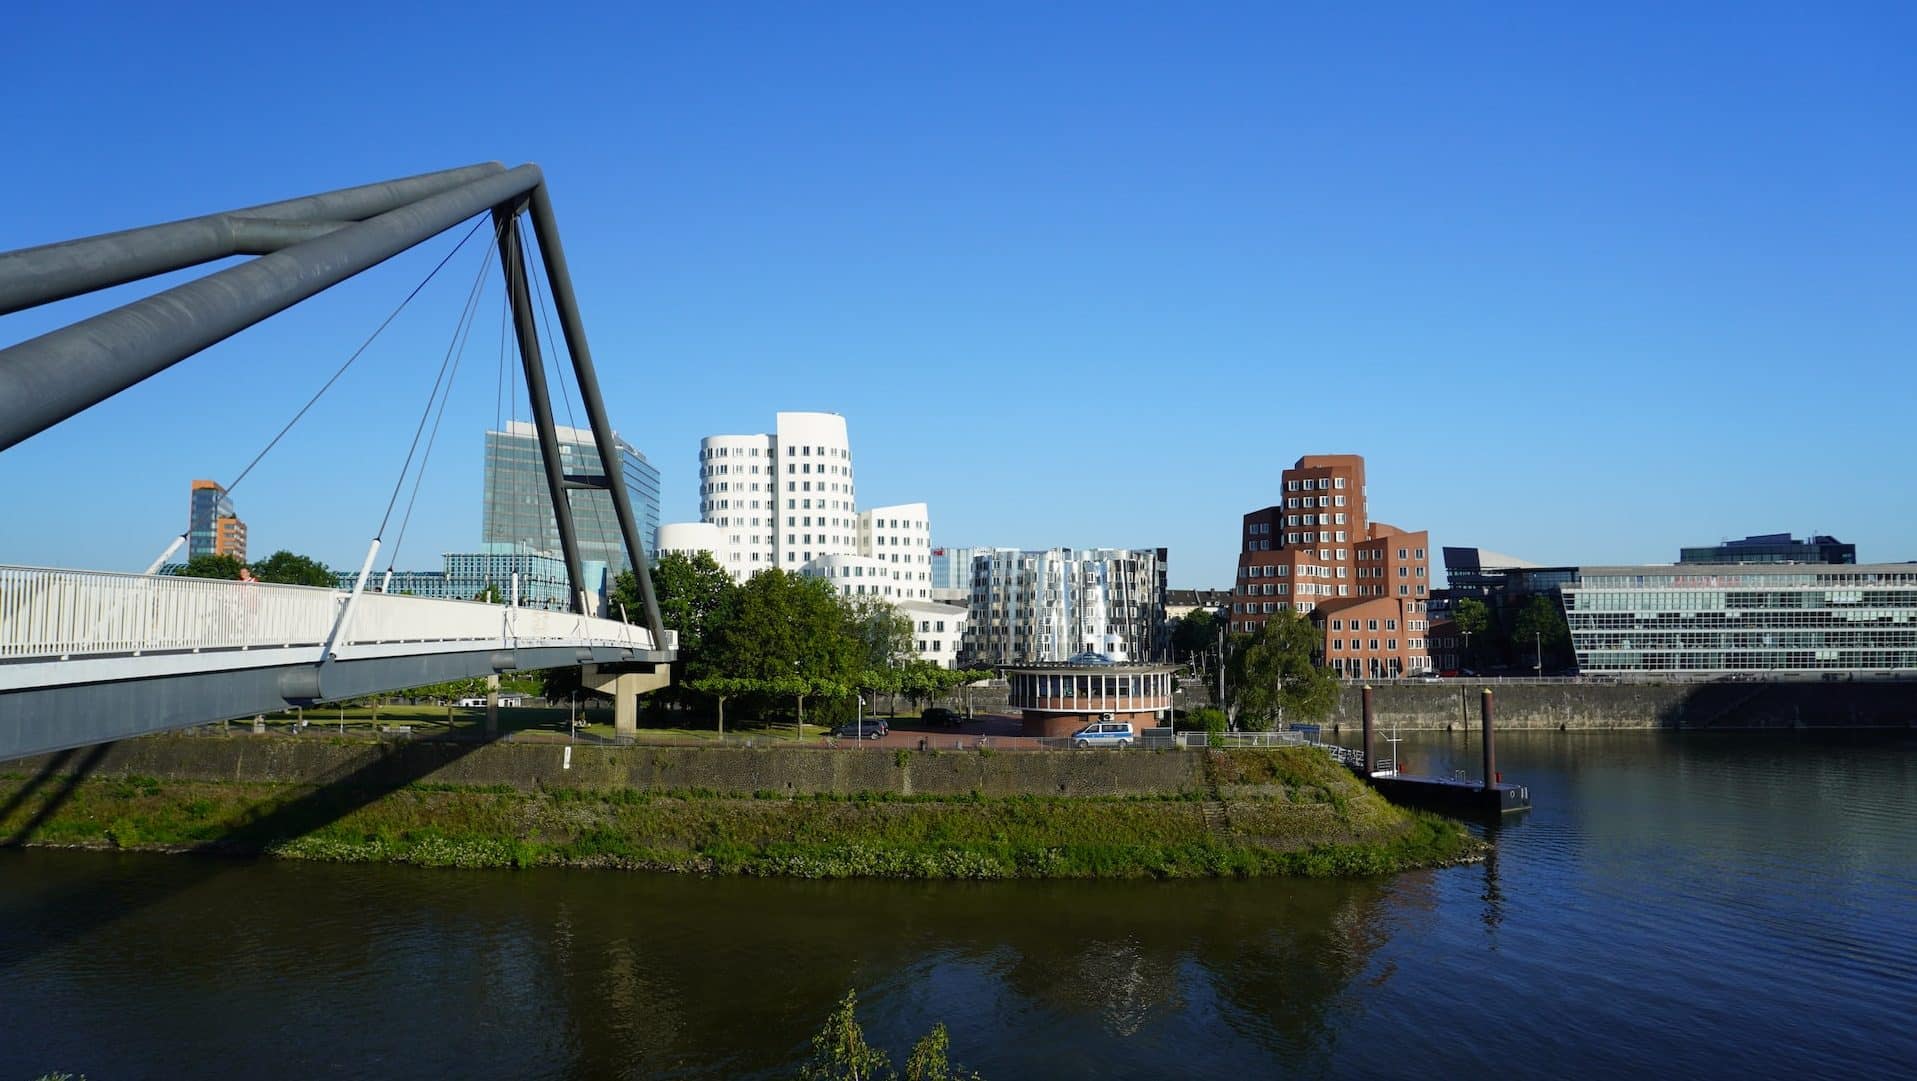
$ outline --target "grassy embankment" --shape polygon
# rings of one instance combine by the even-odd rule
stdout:
[[[39,845],[248,854],[347,862],[391,862],[450,867],[570,866],[756,875],[987,879],[1379,874],[1470,859],[1483,847],[1454,821],[1391,806],[1321,752],[1305,748],[1212,752],[1207,759],[1208,791],[1158,797],[927,798],[886,795],[793,798],[692,792],[598,791],[414,784],[383,794],[267,783],[162,781],[138,777],[82,780],[60,801],[65,784],[46,784],[16,800],[29,778],[0,774],[0,840]]]

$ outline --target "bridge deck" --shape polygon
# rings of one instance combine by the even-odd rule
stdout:
[[[588,663],[661,663],[672,659],[676,636],[657,649],[646,629],[619,621],[476,602],[363,593],[341,620],[349,595],[336,590],[260,583],[0,566],[0,760],[305,704],[501,672]]]

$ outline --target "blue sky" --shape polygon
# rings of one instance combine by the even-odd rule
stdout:
[[[8,7],[0,51],[10,102],[0,132],[9,153],[2,250],[483,160],[539,162],[547,171],[614,423],[664,470],[666,521],[697,518],[696,442],[703,433],[768,431],[779,408],[845,413],[865,504],[929,501],[937,544],[1169,546],[1174,586],[1228,585],[1240,514],[1277,500],[1277,472],[1305,453],[1365,454],[1374,518],[1549,563],[1669,561],[1680,545],[1773,530],[1834,532],[1870,560],[1917,559],[1909,416],[1917,400],[1910,298],[1917,293],[1917,14],[1899,5],[1376,5],[1346,12],[1275,4],[807,5],[468,6],[457,19],[384,5],[135,7],[28,1]],[[0,456],[11,513],[0,525],[0,562],[139,570],[184,526],[189,479],[233,476],[454,242],[451,234],[249,331]],[[354,567],[377,526],[483,251],[466,249],[235,495],[259,556],[282,546]],[[482,433],[496,418],[499,291],[492,281],[398,563],[423,568],[478,541]],[[97,297],[0,319],[0,341],[14,342],[103,306]]]

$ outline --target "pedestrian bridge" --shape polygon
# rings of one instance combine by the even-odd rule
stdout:
[[[646,628],[611,619],[503,605],[284,585],[165,576],[0,566],[0,760],[311,704],[497,673],[576,665],[653,665],[671,660],[677,634],[658,644]]]

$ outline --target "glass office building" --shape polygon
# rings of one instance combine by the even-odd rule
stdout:
[[[1580,670],[1586,674],[1643,673],[1709,675],[1917,674],[1917,564],[1815,565],[1681,565],[1580,568],[1576,581],[1563,588],[1566,614]]]
[[[187,558],[211,555],[231,555],[243,562],[246,558],[246,526],[237,518],[232,501],[223,487],[213,480],[195,480],[191,482]]]
[[[486,432],[482,536],[487,552],[502,544],[508,552],[555,553],[562,552],[534,424],[513,420],[503,432]],[[604,563],[614,574],[631,568],[609,491],[574,489],[569,497],[583,561]],[[620,457],[619,474],[625,484],[639,531],[649,553],[655,550],[660,514],[660,473],[634,446],[614,437]],[[557,430],[563,471],[569,476],[605,474],[591,431],[559,426]]]
[[[492,545],[479,552],[444,553],[442,571],[395,571],[390,579],[377,570],[368,577],[368,590],[441,599],[474,600],[489,588],[497,590],[502,602],[512,599],[516,575],[520,606],[558,611],[569,610],[567,576],[563,559],[555,554],[516,552],[506,545]],[[601,613],[610,581],[606,563],[588,560],[582,569],[592,609]],[[358,571],[337,573],[338,589],[352,590]]]
[[[1807,540],[1798,540],[1787,533],[1748,536],[1741,540],[1727,541],[1719,545],[1681,548],[1679,562],[1685,564],[1810,563],[1833,564],[1856,564],[1856,546],[1827,535],[1816,535]]]

